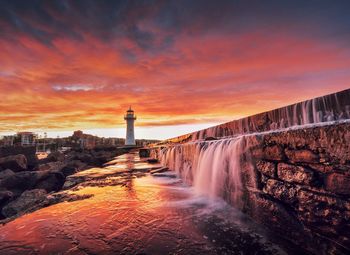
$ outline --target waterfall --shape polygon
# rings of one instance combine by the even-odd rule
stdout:
[[[212,127],[178,137],[166,140],[168,142],[173,143],[193,141],[203,140],[209,137],[221,138],[228,137],[235,135],[240,135],[273,130],[309,124],[313,124],[325,122],[346,120],[350,119],[350,89],[312,99],[266,112],[258,114]]]
[[[240,206],[242,193],[241,168],[241,156],[247,152],[246,138],[243,136],[238,137],[213,141],[209,141],[195,142],[164,148],[160,151],[159,157],[162,164],[173,170],[187,183],[193,186],[196,193],[202,195],[206,195],[211,198],[221,197],[238,207]]]

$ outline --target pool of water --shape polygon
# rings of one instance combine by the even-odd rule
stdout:
[[[170,171],[157,176],[148,175],[138,178],[130,178],[122,185],[85,186],[72,192],[82,195],[89,194],[94,196],[83,200],[59,203],[23,216],[0,227],[0,254],[153,254],[288,254],[292,254],[294,250],[279,243],[278,239],[254,223],[241,213],[221,200],[215,200],[196,195],[190,187],[184,184]],[[123,156],[129,161],[135,160],[136,163],[127,164],[122,160],[116,163],[124,164],[126,168],[133,169],[137,163],[144,164],[135,156]],[[106,167],[112,168],[112,164]]]

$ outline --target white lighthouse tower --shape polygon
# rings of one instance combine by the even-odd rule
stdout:
[[[126,120],[127,125],[126,132],[126,136],[125,145],[128,146],[134,146],[136,145],[135,141],[134,132],[134,122],[136,119],[136,115],[135,117],[134,112],[131,108],[131,106],[130,106],[126,113],[125,117],[124,115],[124,120]]]

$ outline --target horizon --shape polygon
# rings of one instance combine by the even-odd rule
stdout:
[[[165,140],[173,138],[212,127],[232,121],[246,118],[252,116],[288,106],[303,102],[304,101],[298,101],[291,104],[281,106],[281,107],[266,110],[266,111],[254,113],[251,115],[245,116],[235,119],[229,119],[224,122],[214,123],[209,123],[199,124],[162,126],[154,127],[136,127],[136,131],[135,136],[136,139],[161,140]],[[79,130],[83,131],[85,134],[89,134],[100,137],[111,138],[125,138],[125,126],[120,128],[112,128],[90,129],[63,130],[59,131],[51,130],[52,131],[38,130],[23,130],[4,132],[0,132],[0,137],[10,135],[14,135],[18,132],[32,132],[43,137],[46,132],[47,138],[61,138],[68,137],[72,135],[74,131]],[[350,89],[349,87],[347,89],[336,91],[326,95],[334,94]],[[167,137],[166,135],[168,132],[174,135],[171,137]],[[315,97],[306,99],[305,101],[317,98],[319,97]],[[167,130],[167,132],[162,132],[163,128]],[[325,95],[321,95],[320,97],[327,96]],[[150,133],[152,137],[148,137]]]
[[[325,1],[295,1],[286,3],[270,0],[263,3],[253,1],[253,5],[245,1],[193,1],[153,1],[149,2],[121,1],[93,1],[89,2],[69,1],[35,1],[31,2],[15,1],[2,1],[0,8],[1,46],[3,50],[0,54],[0,90],[2,97],[0,104],[0,135],[21,131],[46,132],[55,137],[78,129],[102,136],[123,137],[124,121],[122,117],[131,104],[140,118],[136,122],[136,138],[161,139],[169,138],[298,102],[350,88],[350,51],[347,25],[350,21],[345,12],[348,2],[336,1],[330,5]]]

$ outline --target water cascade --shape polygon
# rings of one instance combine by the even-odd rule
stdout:
[[[195,190],[198,194],[204,194],[212,198],[221,197],[240,208],[242,192],[241,169],[242,156],[246,156],[248,147],[246,136],[238,137],[213,141],[194,142],[161,149],[159,157],[162,164],[167,166],[174,171],[187,183],[193,186]]]
[[[266,112],[258,114],[237,120],[235,120],[219,125],[181,136],[166,140],[166,143],[174,143],[201,140],[211,137],[221,138],[236,135],[246,134],[280,129],[303,125],[343,120],[350,119],[350,89],[328,95],[308,100]]]

